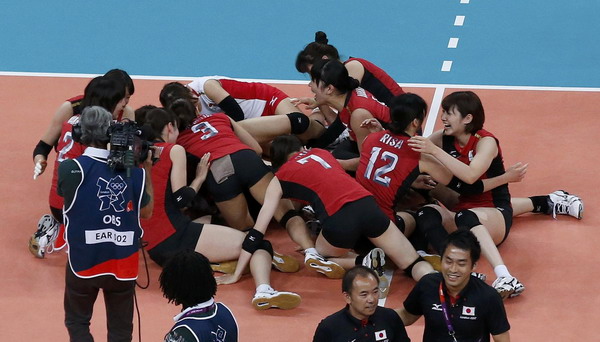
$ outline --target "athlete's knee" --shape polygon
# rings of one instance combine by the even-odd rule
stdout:
[[[248,253],[252,254],[263,245],[264,238],[264,234],[257,230],[252,227],[247,233],[242,244],[242,249]]]
[[[442,220],[442,216],[440,212],[436,209],[430,206],[426,206],[419,209],[416,213],[415,218],[416,224],[420,227],[424,225],[436,224],[441,224]]]
[[[418,256],[410,265],[403,270],[405,274],[412,277],[412,271],[415,265],[422,261],[426,261],[420,256]]]
[[[462,210],[455,215],[455,224],[459,230],[470,230],[477,226],[482,225],[476,213],[470,210]]]
[[[274,254],[274,251],[272,245],[269,240],[267,240],[263,239],[259,245],[257,249],[261,249],[267,251],[270,255],[272,258]]]
[[[298,210],[290,209],[285,213],[279,221],[280,225],[285,228],[286,228],[287,224],[289,220],[296,216],[301,216]]]
[[[395,214],[395,218],[394,222],[401,232],[406,235],[411,233],[415,230],[416,226],[417,212],[413,211],[403,211]]]
[[[291,133],[294,134],[301,134],[307,131],[310,125],[310,119],[305,114],[298,112],[294,112],[287,114],[287,116],[290,121],[291,127]]]

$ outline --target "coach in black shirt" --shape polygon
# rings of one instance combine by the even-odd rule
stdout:
[[[404,306],[397,311],[406,326],[415,322],[422,314],[425,318],[423,342],[436,341],[462,342],[474,341],[490,341],[490,334],[495,342],[501,342],[510,341],[509,331],[510,327],[501,297],[496,290],[471,274],[480,255],[481,249],[475,236],[469,231],[458,231],[450,234],[442,250],[442,272],[424,276],[415,286],[404,302]]]
[[[410,341],[400,317],[394,310],[378,306],[379,294],[379,281],[377,275],[372,269],[362,266],[356,266],[346,272],[342,281],[342,290],[347,304],[345,308],[323,319],[316,329],[313,342],[344,342],[351,341],[360,342],[364,341],[393,342]]]

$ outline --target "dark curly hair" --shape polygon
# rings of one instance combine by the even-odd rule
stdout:
[[[217,285],[208,259],[201,254],[192,250],[184,250],[175,254],[169,259],[165,263],[159,278],[160,287],[163,293],[164,297],[168,299],[170,303],[181,305],[185,308],[190,307],[209,300],[215,296],[217,289]]]

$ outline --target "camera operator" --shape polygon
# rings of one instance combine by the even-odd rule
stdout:
[[[64,213],[67,241],[69,248],[64,302],[65,322],[71,341],[94,341],[89,328],[94,304],[100,287],[103,291],[107,317],[108,341],[131,341],[133,326],[133,309],[135,282],[138,272],[138,251],[142,230],[139,224],[139,217],[151,217],[153,208],[153,195],[152,184],[149,180],[152,161],[146,157],[143,169],[136,167],[130,169],[110,168],[107,162],[110,152],[107,148],[109,141],[107,132],[112,120],[112,115],[102,107],[93,106],[84,108],[80,119],[81,129],[81,143],[87,147],[83,155],[77,158],[63,161],[59,167],[58,194],[64,197]]]

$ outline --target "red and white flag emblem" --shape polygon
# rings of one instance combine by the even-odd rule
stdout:
[[[463,306],[462,311],[462,315],[467,316],[475,316],[475,307],[473,307]]]
[[[380,341],[385,340],[387,339],[387,335],[385,330],[375,331],[375,341]]]

